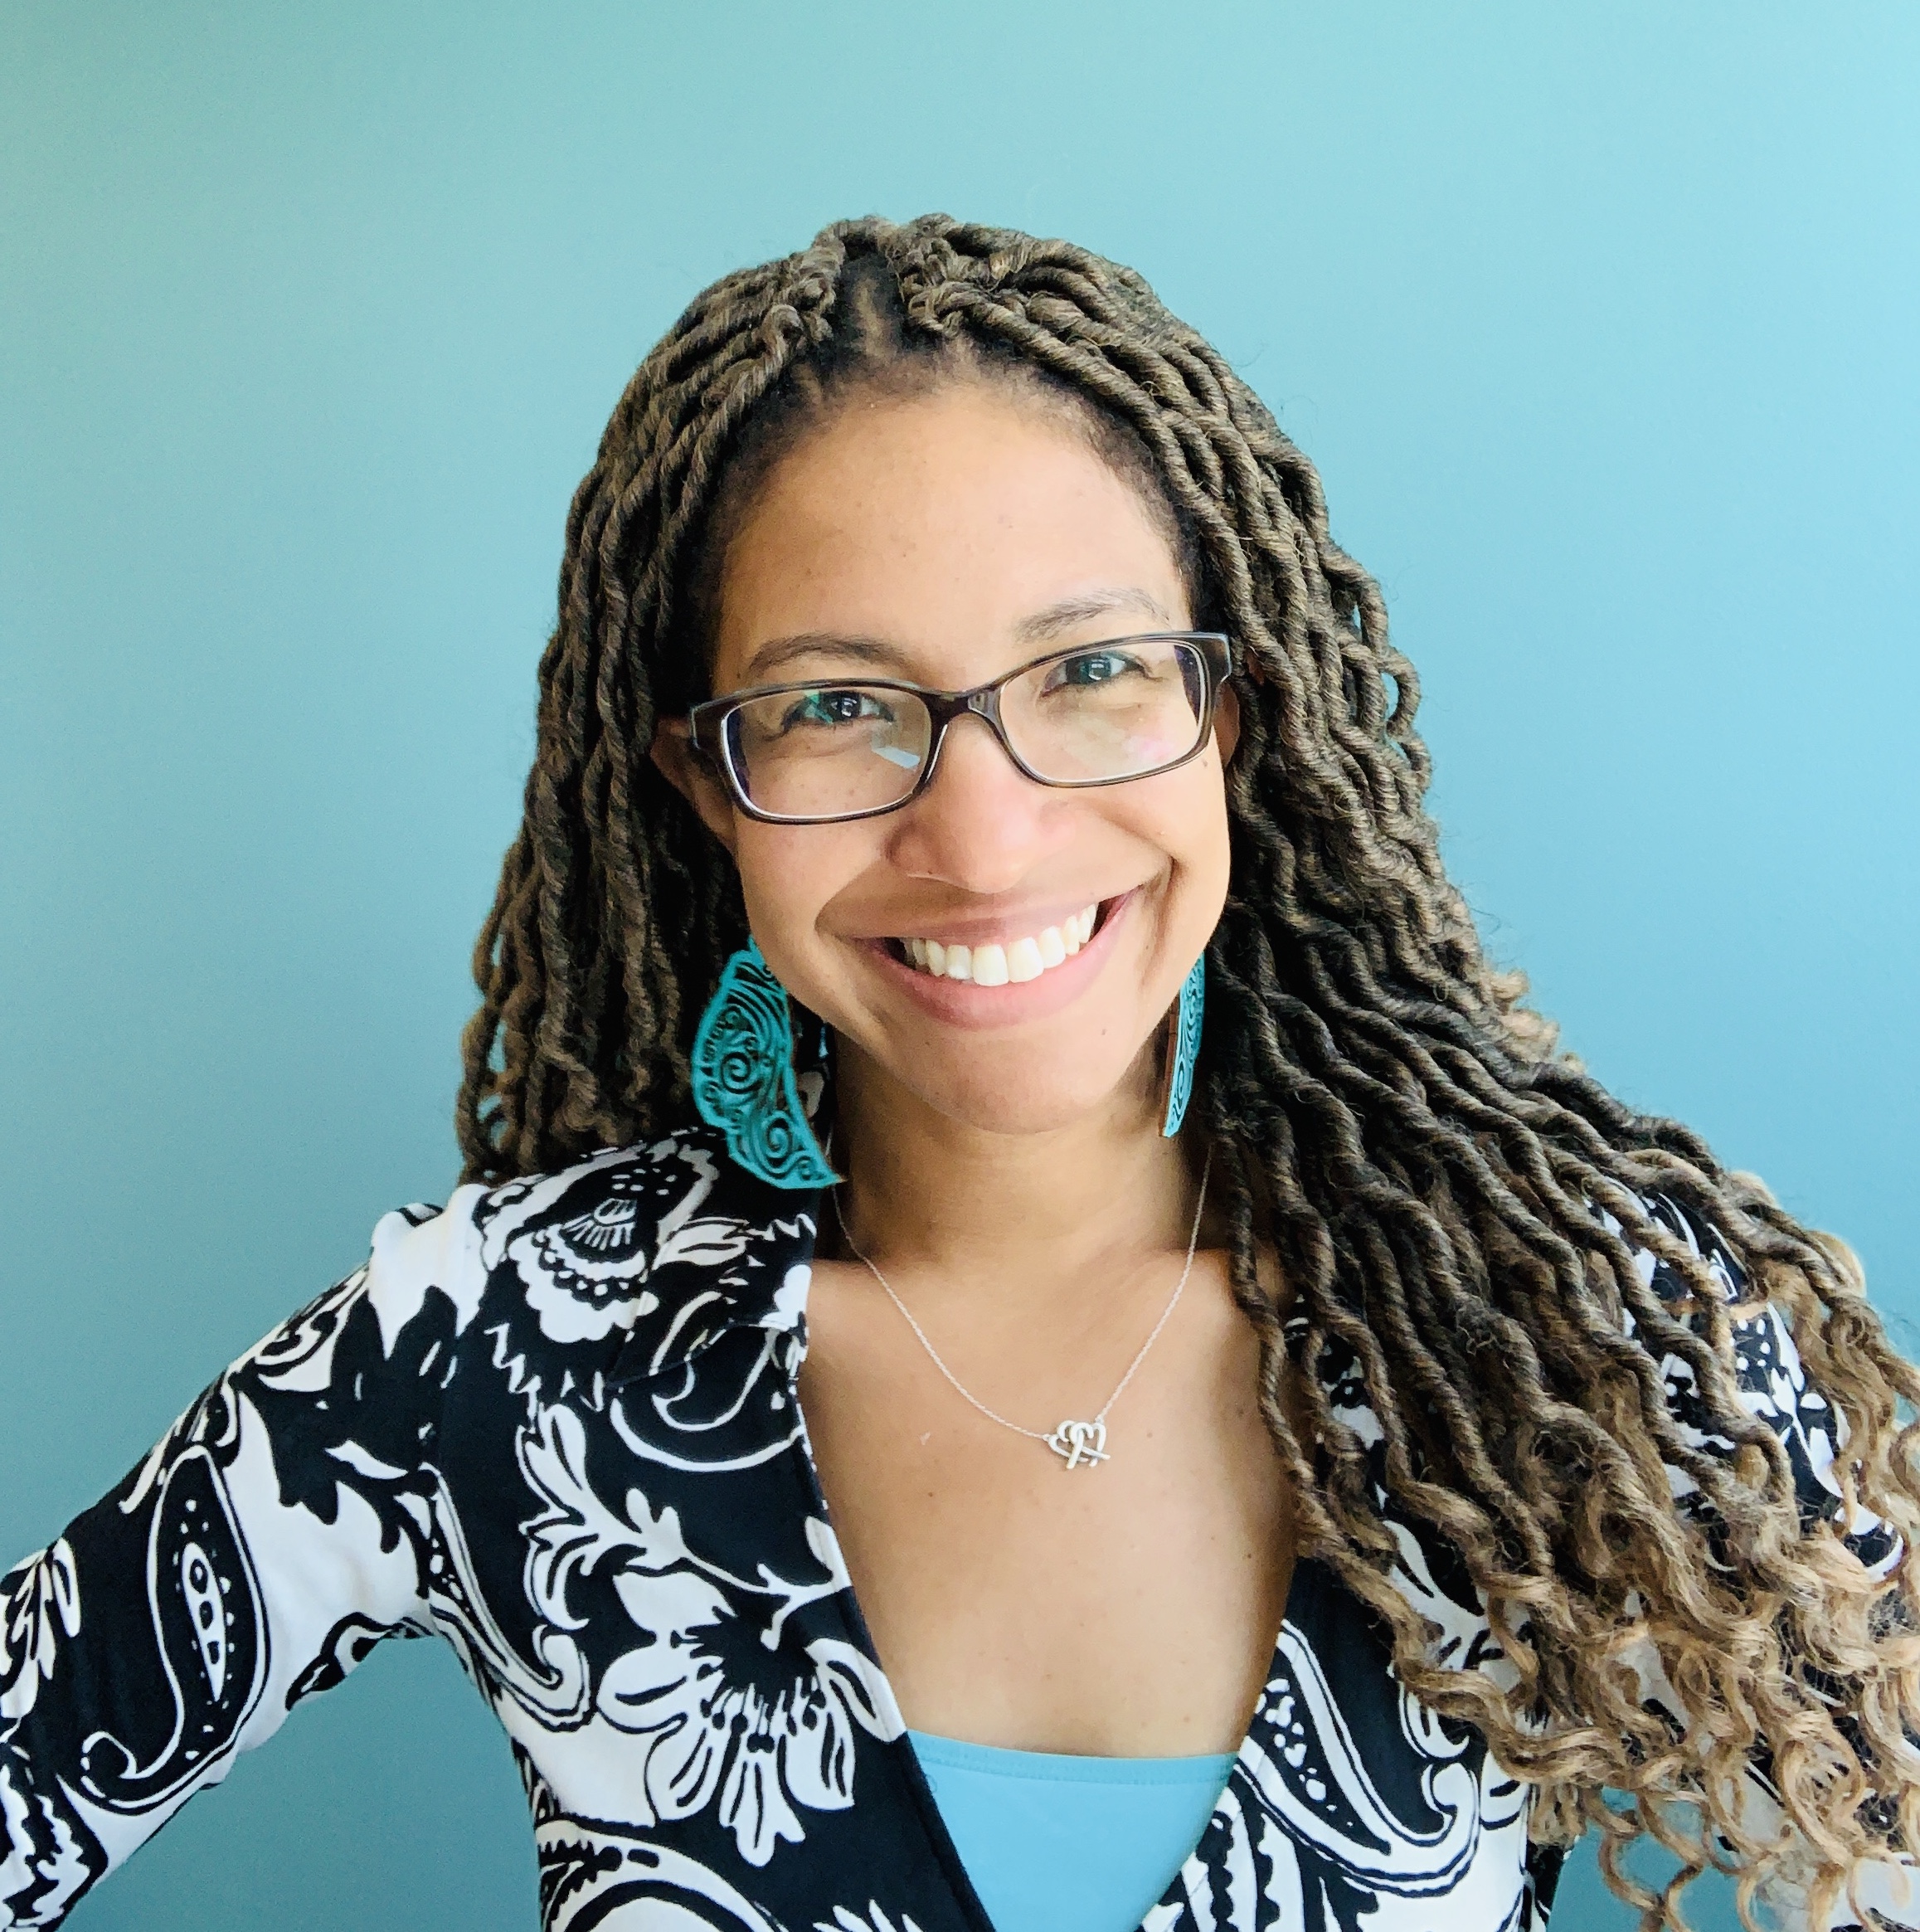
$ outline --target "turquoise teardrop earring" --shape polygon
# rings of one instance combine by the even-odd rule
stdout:
[[[819,1148],[801,1103],[795,1072],[791,1010],[786,990],[768,967],[755,942],[732,955],[697,1029],[691,1057],[691,1081],[695,1107],[706,1122],[723,1133],[731,1156],[756,1176],[780,1189],[812,1190],[831,1185],[838,1179]]]
[[[1182,983],[1169,1040],[1163,1137],[1172,1138],[1179,1133],[1188,1107],[1202,1032],[1205,992],[1205,958],[1203,953]]]

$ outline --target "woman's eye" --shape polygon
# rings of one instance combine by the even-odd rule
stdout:
[[[871,693],[850,689],[819,689],[798,694],[781,722],[785,728],[844,726],[869,719],[885,718],[885,711]]]
[[[1084,687],[1107,683],[1139,668],[1129,656],[1119,652],[1106,650],[1082,654],[1059,662],[1047,681],[1048,688]]]

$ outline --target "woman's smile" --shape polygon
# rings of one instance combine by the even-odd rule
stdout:
[[[1138,894],[1136,888],[1041,924],[1033,917],[953,919],[938,923],[946,939],[920,936],[868,939],[857,942],[888,986],[900,990],[925,1012],[945,1023],[965,1028],[989,1029],[1048,1019],[1079,998],[1106,966]]]
[[[1036,980],[1045,971],[1061,966],[1092,937],[1102,903],[1095,901],[1054,924],[1043,925],[1031,933],[1007,940],[977,940],[970,944],[950,932],[945,940],[924,935],[891,942],[907,963],[933,976],[990,987]]]

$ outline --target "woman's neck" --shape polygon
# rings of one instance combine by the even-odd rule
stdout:
[[[1177,1142],[1163,1138],[1151,1104],[1125,1085],[1108,1105],[1057,1127],[1028,1135],[992,1132],[942,1115],[859,1055],[843,1055],[837,1084],[834,1164],[850,1178],[839,1208],[860,1248],[884,1265],[935,1268],[954,1288],[1000,1283],[1030,1295],[1036,1283],[1100,1275],[1114,1263],[1187,1245],[1195,1185]]]

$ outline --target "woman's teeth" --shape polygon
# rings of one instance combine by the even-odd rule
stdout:
[[[1036,934],[1003,944],[945,945],[936,940],[909,938],[899,942],[907,962],[928,975],[991,986],[1033,981],[1078,951],[1091,937],[1098,911],[1097,902],[1057,926],[1049,926]]]

